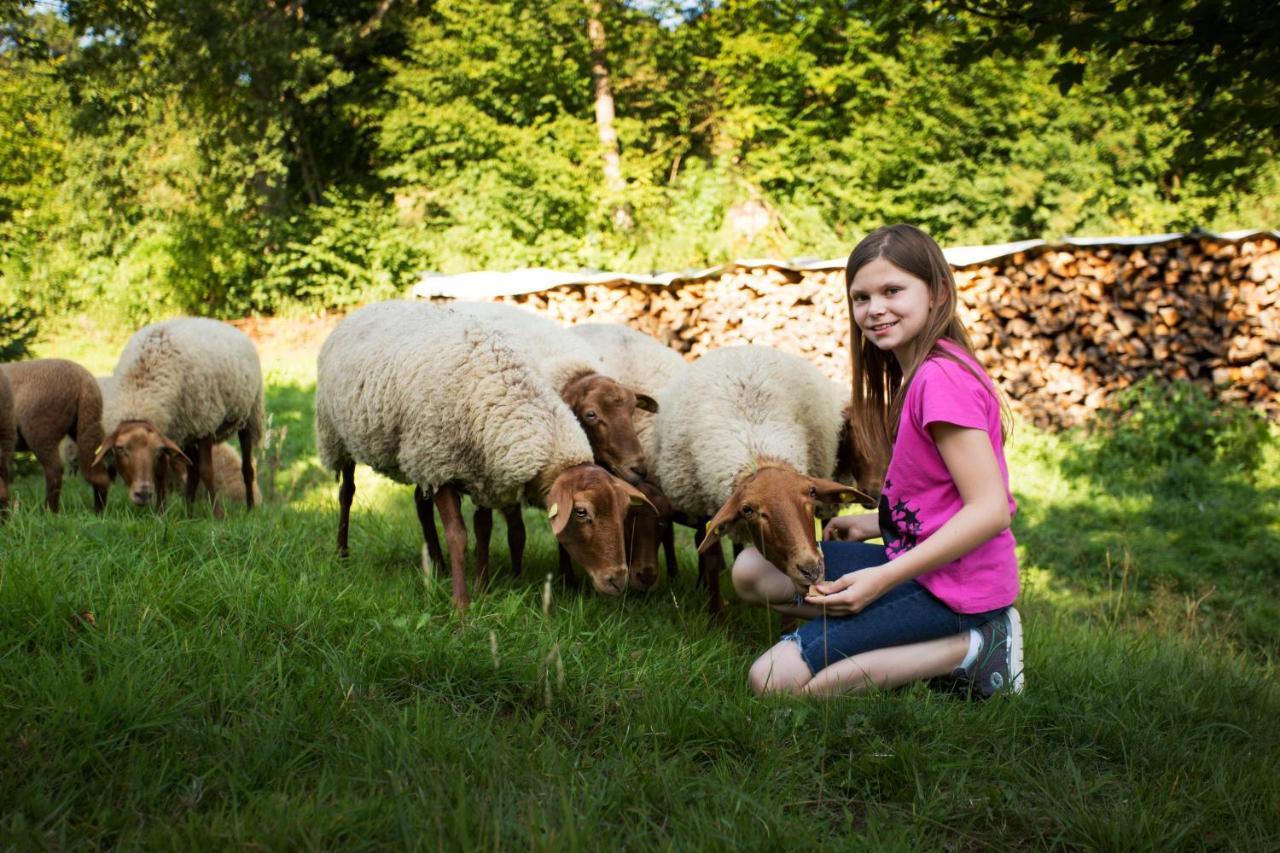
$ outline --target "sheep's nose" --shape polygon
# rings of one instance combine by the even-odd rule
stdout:
[[[151,488],[139,488],[131,493],[130,497],[133,503],[139,506],[143,506],[149,503],[153,495]]]
[[[810,566],[800,567],[798,571],[802,578],[806,581],[811,584],[818,582],[822,577],[822,565],[815,564]]]
[[[651,587],[656,583],[657,577],[656,572],[646,572],[637,572],[637,579],[641,586],[646,589]]]
[[[643,465],[639,465],[637,466],[632,466],[631,471],[638,478],[636,482],[643,481],[647,476],[647,468]]]
[[[624,591],[626,584],[626,575],[612,575],[604,579],[605,593],[611,595],[619,595]]]

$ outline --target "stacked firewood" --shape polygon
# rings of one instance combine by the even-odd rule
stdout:
[[[1258,405],[1274,417],[1280,410],[1280,247],[1274,239],[1257,237],[1236,243],[1208,237],[1145,246],[1043,247],[956,271],[963,318],[983,363],[1021,413],[1040,425],[1059,426],[1081,423],[1116,391],[1149,374],[1194,381],[1214,389],[1220,398]],[[849,381],[849,325],[842,269],[796,271],[779,267],[739,268],[713,278],[683,281],[663,287],[629,283],[572,285],[502,299],[534,309],[567,325],[596,321],[624,322],[657,337],[691,360],[716,347],[759,342],[806,356],[837,381]]]

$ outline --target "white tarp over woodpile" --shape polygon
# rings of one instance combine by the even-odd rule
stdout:
[[[802,258],[784,260],[762,259],[745,259],[710,268],[649,275],[592,271],[569,272],[542,268],[524,268],[508,272],[482,271],[452,275],[425,273],[411,291],[412,297],[482,299],[539,292],[566,285],[608,284],[619,283],[661,286],[712,279],[734,269],[771,268],[794,271],[843,269],[847,258],[821,260]],[[1264,230],[1242,230],[1220,233],[1199,231],[1156,235],[1065,238],[1059,241],[1028,240],[988,246],[953,247],[944,249],[945,258],[955,269],[983,264],[1034,248],[1126,246],[1144,246],[1202,237],[1238,242],[1257,236],[1280,238],[1280,232]]]

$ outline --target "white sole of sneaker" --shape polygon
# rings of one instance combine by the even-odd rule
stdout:
[[[1012,683],[1008,689],[1009,693],[1018,694],[1023,692],[1025,680],[1023,638],[1020,614],[1015,607],[1010,606],[1007,611],[1009,630],[1008,641],[1010,645],[1010,670],[1012,678]]]

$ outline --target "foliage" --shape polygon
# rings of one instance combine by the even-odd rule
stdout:
[[[958,57],[956,45],[977,44],[990,33],[974,14],[895,17],[876,5],[832,1],[601,2],[625,186],[619,194],[605,188],[594,101],[583,3],[449,0],[428,4],[325,0],[302,3],[77,0],[58,6],[7,0],[0,11],[0,272],[48,313],[93,307],[131,324],[177,312],[235,316],[309,301],[332,308],[397,290],[419,273],[539,265],[649,271],[708,265],[743,256],[840,255],[863,233],[888,220],[918,221],[945,244],[993,242],[1026,237],[1268,225],[1280,215],[1280,166],[1259,147],[1228,139],[1214,148],[1223,156],[1189,166],[1181,152],[1200,135],[1177,122],[1186,113],[1181,80],[1139,78],[1119,92],[1107,82],[1126,71],[1127,54],[1029,42],[1014,55]],[[1099,73],[1061,94],[1054,75],[1082,54]],[[764,217],[749,229],[736,216],[746,204]],[[634,227],[615,228],[612,211],[628,208]]]
[[[1176,487],[1189,494],[1221,478],[1238,478],[1251,482],[1260,469],[1270,430],[1263,414],[1242,404],[1217,401],[1199,385],[1188,381],[1168,381],[1148,376],[1114,396],[1099,413],[1085,445],[1086,451],[1070,463],[1072,470],[1091,473],[1118,484],[1128,480]]]
[[[36,311],[28,301],[8,298],[0,294],[0,362],[15,361],[28,357],[38,332]]]

